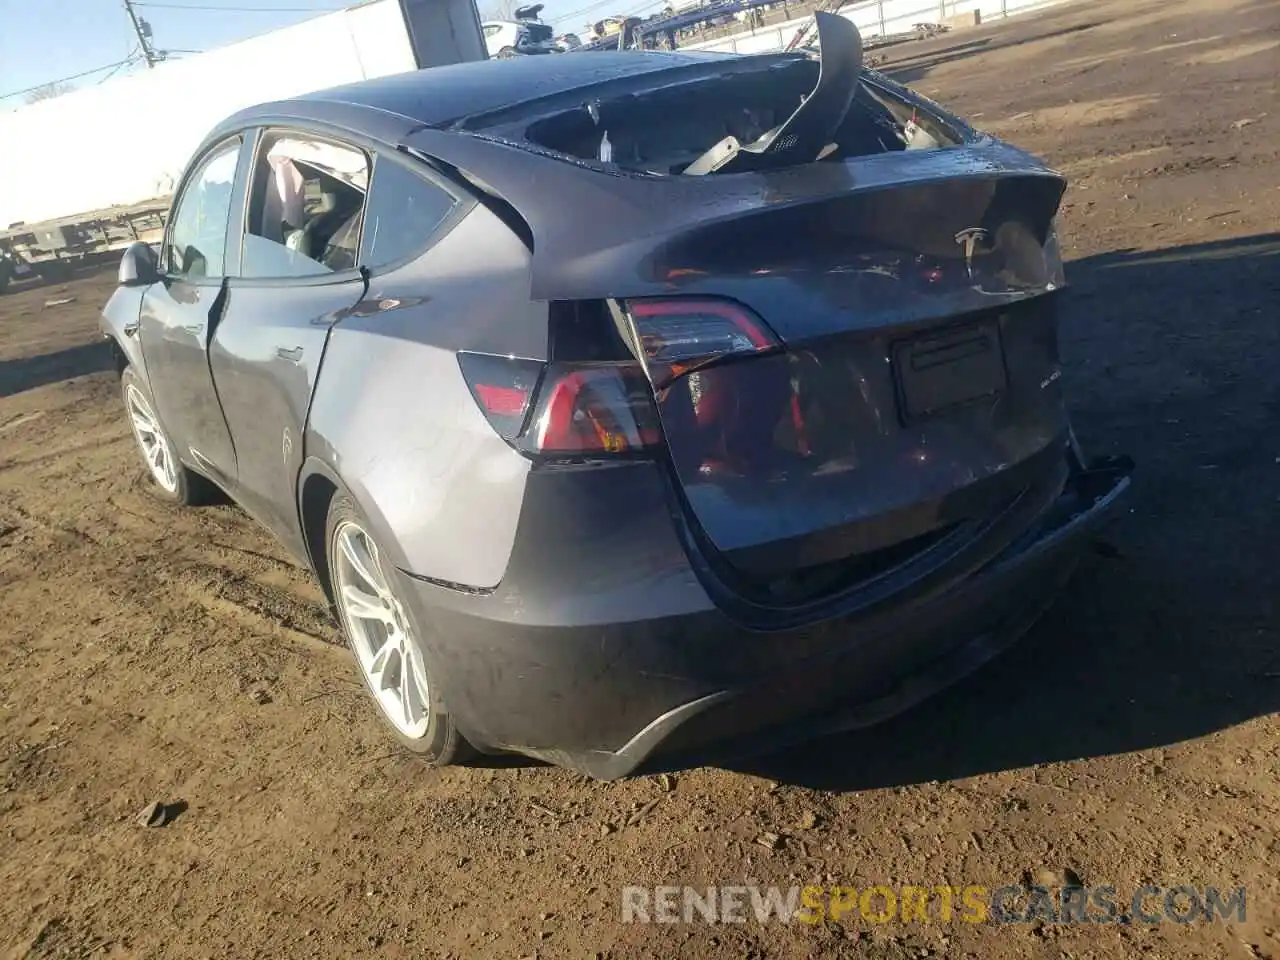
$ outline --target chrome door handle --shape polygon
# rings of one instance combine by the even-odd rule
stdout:
[[[282,347],[277,348],[277,357],[293,362],[299,362],[303,355],[303,349],[300,345],[291,349],[287,349]]]
[[[121,330],[125,335],[131,337],[135,335],[139,328],[139,324],[137,320],[126,323]]]
[[[181,329],[185,332],[192,335],[198,335],[204,331],[204,324],[196,324],[194,325],[184,325]]]

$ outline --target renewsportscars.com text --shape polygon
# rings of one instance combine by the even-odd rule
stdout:
[[[1049,887],[1030,885],[982,886],[796,886],[786,887],[746,885],[698,887],[687,886],[625,887],[622,892],[622,921],[629,923],[789,923],[818,924],[824,922],[1022,924],[1034,923],[1085,924],[1127,924],[1188,923],[1201,920],[1246,921],[1246,893],[1244,888],[1223,889],[1180,884],[1167,887],[1141,886],[1125,897],[1113,885]]]

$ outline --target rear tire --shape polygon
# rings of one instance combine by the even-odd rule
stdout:
[[[145,384],[129,366],[121,372],[121,389],[127,416],[146,471],[149,491],[162,501],[184,506],[194,506],[212,502],[218,498],[219,491],[212,482],[187,468],[174,454],[175,449],[155,411],[155,404]]]
[[[395,574],[372,536],[368,522],[350,498],[340,493],[330,502],[325,529],[325,544],[328,574],[336,613],[359,674],[383,724],[402,747],[433,766],[447,766],[469,758],[475,751],[460,733],[444,703],[438,683],[423,652],[422,631],[399,596]]]

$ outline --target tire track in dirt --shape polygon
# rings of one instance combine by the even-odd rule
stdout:
[[[176,577],[187,596],[216,616],[228,618],[245,629],[258,634],[283,636],[309,647],[341,648],[345,646],[335,625],[325,616],[324,609],[305,604],[288,592],[247,577],[228,574],[223,568],[192,560]]]

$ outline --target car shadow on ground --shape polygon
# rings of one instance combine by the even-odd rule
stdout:
[[[108,341],[100,340],[89,344],[83,344],[46,354],[9,360],[0,360],[0,397],[6,397],[52,383],[113,369],[113,357]]]
[[[1280,710],[1280,648],[1276,600],[1280,593],[1280,378],[1274,374],[1280,346],[1274,306],[1280,298],[1280,233],[1148,253],[1121,251],[1074,262],[1067,269],[1072,288],[1063,300],[1062,337],[1076,427],[1087,447],[1101,453],[1130,452],[1139,464],[1127,509],[1107,534],[1119,556],[1089,556],[1048,615],[1017,646],[958,686],[881,726],[816,741],[723,766],[821,790],[858,790],[920,783],[1176,744]]]

